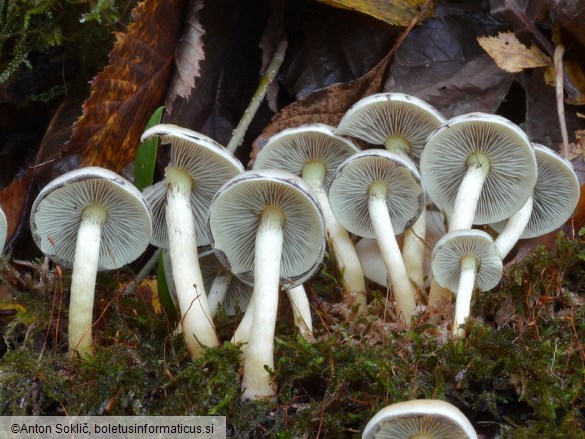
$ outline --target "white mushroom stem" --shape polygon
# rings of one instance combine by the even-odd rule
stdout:
[[[451,303],[453,295],[452,291],[447,288],[443,287],[438,283],[434,277],[433,277],[431,281],[429,291],[427,304],[429,307],[433,307]]]
[[[468,168],[459,188],[454,204],[454,208],[449,226],[449,231],[468,229],[472,227],[475,214],[482,190],[484,184],[490,169],[490,162],[487,156],[480,153],[475,153],[468,158],[467,163]]]
[[[412,226],[404,231],[404,237],[402,251],[402,256],[410,279],[423,295],[425,292],[425,278],[424,261],[425,251],[426,221],[426,209],[423,209],[420,216]]]
[[[306,292],[303,285],[301,285],[285,290],[288,296],[292,307],[295,326],[299,329],[300,334],[307,340],[314,340],[313,334],[312,319],[310,307]]]
[[[505,227],[495,240],[495,244],[503,260],[506,257],[520,238],[530,220],[533,209],[533,197],[531,196],[519,211],[507,220]]]
[[[477,269],[477,260],[475,256],[471,255],[468,255],[461,258],[461,271],[456,299],[454,318],[452,329],[452,336],[456,338],[461,338],[465,336],[465,331],[459,327],[465,323],[470,314],[472,296],[474,288]]]
[[[244,371],[242,384],[243,392],[242,399],[249,399],[253,400],[275,396],[275,384],[271,381],[269,373],[266,369],[272,370],[274,366],[273,356],[274,336],[277,312],[283,237],[283,227],[284,217],[281,209],[267,205],[262,214],[256,234],[254,267],[255,273],[255,282],[252,301],[249,305],[253,306],[253,319],[250,331],[249,343],[246,349],[244,363]]]
[[[94,302],[95,287],[99,258],[102,228],[107,218],[107,213],[105,209],[98,205],[87,206],[83,211],[81,222],[78,230],[72,276],[70,298],[68,331],[69,337],[69,353],[78,352],[81,357],[86,358],[93,354],[92,343],[93,306]]]
[[[410,279],[423,295],[425,292],[425,280],[424,263],[425,247],[426,225],[426,208],[424,208],[416,222],[409,228],[404,231],[403,236],[402,256]],[[410,159],[412,151],[412,146],[403,136],[394,135],[387,138],[384,143],[386,150],[399,154]]]
[[[415,291],[408,277],[408,274],[398,246],[386,202],[387,187],[383,184],[377,183],[373,183],[369,189],[369,201],[368,199],[369,212],[372,224],[377,239],[381,254],[387,269],[396,303],[396,311],[398,316],[403,319],[408,325],[411,315],[416,308],[415,297]]]
[[[209,290],[208,295],[208,304],[210,309],[211,317],[215,317],[218,308],[225,298],[226,295],[233,277],[231,273],[227,270],[219,270],[216,275]]]
[[[365,313],[367,304],[365,277],[353,243],[347,231],[338,221],[331,210],[327,194],[323,185],[326,169],[321,162],[307,163],[303,168],[302,177],[311,189],[321,209],[325,221],[328,243],[333,254],[339,270],[342,276],[342,284],[344,288],[344,302],[351,307],[358,304],[358,313]]]
[[[209,307],[199,264],[194,220],[191,208],[190,195],[194,183],[190,176],[177,168],[167,167],[165,177],[167,183],[166,212],[166,218],[169,241],[169,250],[173,275],[181,317],[181,322],[186,344],[192,359],[197,358],[200,354],[203,346],[218,346],[219,342],[214,327]]]

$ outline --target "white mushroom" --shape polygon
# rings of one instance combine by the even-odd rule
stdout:
[[[490,225],[499,233],[495,243],[503,259],[507,256],[519,239],[526,239],[546,234],[562,226],[569,218],[574,211],[578,203],[580,195],[580,183],[571,163],[544,145],[534,144],[537,162],[538,172],[537,180],[532,194],[522,209],[507,220]]]
[[[78,351],[83,358],[92,354],[92,315],[97,271],[118,268],[133,261],[146,249],[152,234],[152,226],[150,212],[141,194],[132,184],[113,172],[98,167],[90,167],[69,172],[52,181],[39,194],[33,204],[31,214],[31,231],[35,242],[44,254],[66,266],[73,265],[69,312],[69,352]]]
[[[395,236],[416,221],[424,206],[425,194],[420,176],[414,164],[410,159],[384,150],[371,149],[353,155],[340,165],[330,185],[329,196],[333,212],[341,224],[350,232],[363,237],[376,238],[391,281],[398,317],[408,324],[412,313],[416,306],[414,289],[409,279]]]
[[[311,124],[284,130],[271,137],[255,158],[253,169],[283,169],[301,177],[307,183],[318,202],[325,218],[328,242],[342,277],[345,303],[352,306],[357,304],[360,311],[364,313],[367,302],[365,292],[366,288],[363,272],[353,244],[348,234],[332,213],[326,192],[335,171],[341,162],[360,150],[352,141],[334,134],[333,127],[321,124]]]
[[[198,259],[197,245],[208,244],[206,227],[209,205],[214,195],[224,182],[243,171],[243,167],[237,159],[223,147],[208,137],[190,130],[172,125],[161,124],[153,127],[143,133],[142,141],[152,137],[160,137],[164,143],[171,143],[170,161],[166,168],[164,181],[144,189],[144,195],[153,213],[154,230],[152,244],[169,248],[174,282],[177,293],[184,337],[191,358],[195,358],[201,353],[202,346],[217,346],[219,343],[213,323]]]
[[[4,211],[0,208],[0,252],[2,252],[6,242],[8,225],[7,223],[7,219]]]
[[[254,282],[254,292],[251,300],[252,312],[252,323],[244,360],[244,374],[242,383],[244,400],[271,397],[275,394],[275,386],[265,368],[272,369],[274,364],[273,355],[274,336],[279,287],[292,288],[301,284],[315,273],[324,255],[325,243],[325,228],[322,214],[308,187],[300,178],[285,171],[262,170],[246,172],[231,179],[218,191],[211,205],[209,215],[209,230],[213,248],[218,258],[235,275],[247,282]]]
[[[364,429],[361,439],[477,439],[477,433],[467,418],[458,408],[447,402],[440,400],[426,399],[428,400],[414,400],[396,403],[383,408],[373,416]]]
[[[537,177],[536,161],[533,148],[526,135],[521,129],[503,117],[481,113],[472,113],[454,117],[443,124],[429,137],[421,157],[420,168],[426,189],[433,202],[450,216],[449,231],[471,228],[472,224],[488,224],[506,219],[521,209],[532,193]]]
[[[433,107],[419,98],[401,93],[379,93],[367,97],[354,104],[345,114],[339,123],[336,133],[351,136],[364,140],[373,145],[383,145],[388,151],[407,156],[414,161],[417,167],[427,138],[446,119]],[[426,216],[421,214],[416,222],[404,232],[404,243],[402,249],[403,258],[410,278],[422,293],[425,289],[424,272],[423,266],[427,225]]]
[[[434,249],[432,257],[432,270],[436,280],[442,286],[456,293],[455,314],[452,329],[452,337],[463,337],[466,333],[461,327],[469,316],[473,291],[476,286],[482,291],[486,291],[495,287],[501,279],[503,268],[502,260],[492,238],[486,233],[480,230],[468,229],[449,232],[438,241]]]

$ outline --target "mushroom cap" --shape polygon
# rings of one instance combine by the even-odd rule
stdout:
[[[152,232],[152,225],[150,211],[140,192],[135,186],[117,174],[109,170],[97,167],[88,167],[69,172],[58,177],[42,189],[34,202],[31,210],[30,225],[34,241],[44,254],[66,266],[71,266],[75,255],[77,234],[84,208],[93,205],[99,205],[107,210],[107,219],[102,228],[98,269],[103,270],[119,268],[135,260],[147,248]]]
[[[255,158],[253,169],[282,169],[297,175],[301,175],[305,164],[312,162],[320,162],[325,166],[326,172],[323,186],[328,187],[335,171],[342,161],[360,150],[351,140],[335,134],[333,127],[323,124],[308,124],[297,127],[286,129],[272,136]]]
[[[571,163],[546,146],[534,143],[538,172],[537,180],[533,192],[533,207],[530,219],[520,238],[527,239],[546,234],[562,226],[572,215],[579,201],[580,193],[580,186],[578,178]],[[505,228],[506,220],[489,225],[499,233]]]
[[[194,183],[191,195],[191,205],[195,222],[197,245],[209,245],[206,226],[209,206],[213,197],[219,188],[230,178],[244,171],[244,167],[238,159],[213,139],[188,129],[169,124],[159,124],[150,128],[143,133],[141,140],[146,140],[152,137],[159,137],[162,144],[171,144],[170,159],[168,166],[180,168],[189,174]],[[168,248],[168,235],[165,215],[167,183],[163,180],[143,189],[144,196],[152,211],[153,223],[153,233],[151,244],[164,248]]]
[[[2,250],[6,242],[8,226],[7,221],[7,219],[4,211],[0,207],[0,253]]]
[[[474,229],[451,231],[445,235],[436,243],[432,256],[432,270],[433,274],[440,285],[457,293],[461,271],[460,261],[462,257],[472,255],[476,257],[478,264],[475,282],[478,288],[482,291],[490,290],[498,284],[502,276],[503,270],[502,260],[491,236],[483,231]]]
[[[399,234],[414,223],[422,212],[425,202],[425,193],[420,175],[412,161],[406,157],[380,149],[370,149],[353,155],[344,161],[338,168],[329,188],[329,200],[333,213],[340,223],[350,232],[356,235],[369,238],[377,238],[370,219],[368,203],[370,186],[374,183],[380,183],[385,184],[387,188],[386,203],[395,234]]]
[[[236,277],[232,276],[230,283],[222,304],[224,310],[228,316],[235,315],[236,311],[246,309],[252,294],[253,288]],[[206,293],[210,292],[213,282],[219,272],[228,270],[219,262],[212,249],[206,246],[198,249],[199,261],[200,268]],[[170,294],[172,299],[177,307],[178,301],[176,295],[176,290],[172,273],[172,266],[169,252],[163,249],[164,270]]]
[[[388,137],[394,136],[401,137],[409,143],[410,149],[408,154],[414,161],[418,163],[428,135],[446,120],[432,105],[416,97],[400,93],[381,93],[369,96],[355,103],[344,115],[338,125],[336,133],[340,135],[347,135],[364,140],[373,145],[383,145]]]
[[[383,408],[373,416],[364,429],[362,439],[407,439],[413,437],[417,434],[425,434],[424,438],[443,439],[477,439],[477,434],[468,419],[458,408],[447,402],[440,400],[426,399],[428,400],[414,400],[396,403]]]
[[[475,215],[474,224],[488,224],[506,219],[521,209],[531,195],[536,182],[537,172],[536,160],[533,147],[525,133],[513,123],[500,116],[482,113],[469,113],[452,118],[443,124],[429,136],[421,157],[420,168],[428,194],[434,203],[449,214],[453,212],[457,193],[468,168],[467,162],[473,160],[475,154],[481,153],[488,157],[490,162],[490,170],[483,187]]]
[[[282,256],[281,261],[281,283],[284,288],[290,288],[300,285],[314,274],[323,258],[325,249],[325,226],[322,214],[307,185],[298,177],[285,171],[273,170],[246,171],[226,182],[213,199],[209,213],[209,230],[211,243],[218,260],[236,276],[247,283],[254,283],[254,262],[256,233],[263,210],[268,205],[279,207],[284,215]]]

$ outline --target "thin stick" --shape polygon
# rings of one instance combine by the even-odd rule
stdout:
[[[288,44],[286,40],[281,40],[275,51],[272,59],[266,71],[262,77],[258,87],[256,91],[237,126],[234,130],[231,138],[226,148],[232,153],[239,147],[249,126],[265,96],[269,86],[275,78],[283,61]]]
[[[563,144],[561,149],[562,155],[565,159],[569,158],[568,134],[567,129],[564,108],[564,87],[563,83],[564,79],[563,62],[562,60],[565,49],[563,45],[558,45],[555,49],[554,56],[555,78],[556,97],[557,103],[557,108]]]
[[[123,292],[123,296],[134,294],[137,290],[140,284],[152,270],[156,265],[158,261],[162,248],[157,248],[151,257],[137,274],[134,280],[127,284]]]

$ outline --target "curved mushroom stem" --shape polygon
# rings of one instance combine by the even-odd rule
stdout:
[[[391,283],[396,303],[396,309],[397,315],[403,319],[409,325],[410,317],[416,307],[415,298],[415,292],[409,279],[408,274],[397,243],[386,203],[386,197],[387,189],[385,185],[375,183],[370,186],[369,193],[369,212],[371,220],[378,242],[381,254],[386,266]]]
[[[81,223],[78,230],[71,284],[68,331],[69,341],[69,356],[76,350],[83,359],[93,355],[92,336],[93,310],[95,287],[99,258],[102,228],[107,218],[107,212],[100,205],[87,206],[83,211]]]
[[[248,306],[253,306],[253,318],[250,330],[249,342],[245,352],[244,369],[242,384],[243,392],[242,399],[258,399],[271,397],[275,396],[275,384],[271,381],[269,372],[264,368],[273,369],[274,365],[273,354],[275,325],[277,312],[283,237],[283,214],[279,208],[268,206],[263,211],[257,231],[255,245],[254,276],[255,282],[252,301]]]
[[[434,277],[433,277],[431,281],[428,297],[427,305],[430,307],[441,306],[439,305],[451,303],[453,295],[452,291],[447,288],[443,287],[438,283]]]
[[[477,260],[475,256],[469,255],[461,258],[461,272],[459,282],[458,291],[456,297],[454,319],[452,329],[452,336],[455,338],[463,338],[465,335],[465,330],[459,327],[463,325],[470,314],[471,303],[473,291],[475,285],[475,281],[477,266]]]
[[[180,169],[167,167],[165,177],[167,184],[167,195],[166,216],[169,241],[169,250],[175,287],[181,315],[181,322],[186,344],[192,359],[196,358],[201,354],[202,346],[219,346],[219,341],[215,331],[200,269],[197,248],[194,220],[190,203],[190,195],[193,183],[192,179]]]
[[[454,208],[449,226],[449,231],[465,229],[471,229],[482,189],[490,169],[490,161],[486,156],[480,153],[476,153],[469,157],[467,161],[468,168],[459,188],[455,201]]]
[[[319,162],[307,164],[303,167],[302,178],[310,187],[322,211],[326,226],[328,243],[331,249],[342,277],[342,283],[344,291],[344,302],[351,307],[358,305],[358,313],[362,314],[366,312],[367,303],[365,277],[353,243],[347,231],[338,221],[331,210],[328,197],[323,184],[325,176],[325,166]]]
[[[233,277],[231,273],[227,270],[222,269],[217,272],[216,276],[213,281],[208,294],[208,302],[210,310],[210,314],[212,318],[215,317],[217,310],[219,306],[223,301],[225,297]]]
[[[290,300],[293,312],[295,326],[299,329],[301,336],[308,340],[314,340],[313,332],[312,319],[310,307],[306,292],[303,285],[301,285],[285,290]]]
[[[414,224],[409,228],[404,231],[404,237],[402,251],[402,256],[410,279],[424,296],[425,290],[425,278],[424,261],[425,249],[426,223],[426,207]]]
[[[533,209],[533,198],[532,195],[518,212],[508,219],[504,228],[495,241],[496,246],[503,260],[506,257],[520,238],[530,220]]]

